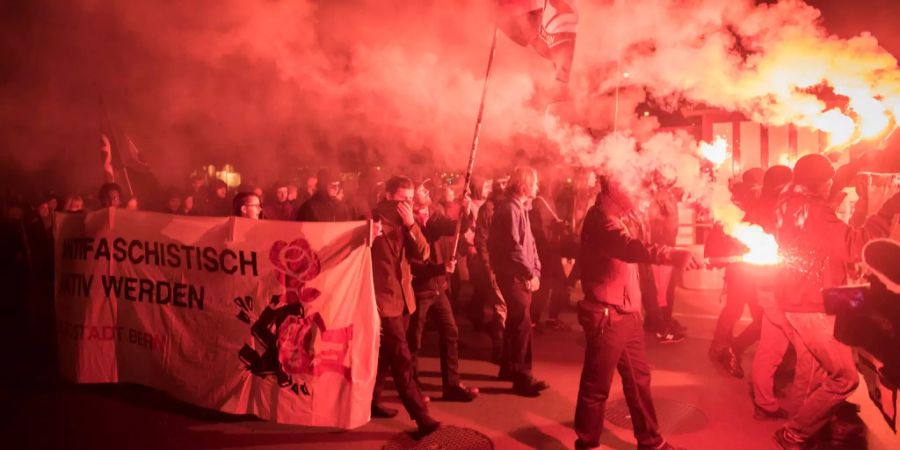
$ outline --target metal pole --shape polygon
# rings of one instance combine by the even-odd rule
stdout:
[[[482,125],[483,115],[489,78],[496,49],[498,28],[495,26],[487,64],[485,79],[481,96],[474,132],[464,183],[463,198],[469,197],[469,188],[474,167],[480,133]],[[453,251],[452,259],[455,260],[457,255],[459,242],[461,237],[463,212],[462,210],[456,224],[456,229],[454,243],[452,247]]]

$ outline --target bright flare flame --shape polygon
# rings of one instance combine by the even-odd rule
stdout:
[[[772,265],[777,264],[781,261],[778,252],[779,248],[774,236],[765,232],[760,226],[741,223],[734,226],[730,234],[732,236],[750,249],[748,253],[744,254],[742,258],[744,262],[757,265]]]
[[[819,116],[813,119],[813,125],[818,129],[824,131],[828,134],[829,147],[842,147],[850,144],[855,132],[856,126],[852,118],[851,118],[837,109],[832,109],[823,113]]]
[[[875,138],[885,132],[890,124],[890,119],[887,114],[887,110],[883,104],[876,99],[866,96],[852,97],[850,101],[850,107],[859,115],[860,125],[860,133],[862,139],[870,139]]]
[[[701,156],[712,163],[717,167],[723,164],[727,159],[729,155],[728,148],[729,146],[727,141],[723,137],[719,136],[714,141],[712,144],[705,142],[700,143],[699,149]]]

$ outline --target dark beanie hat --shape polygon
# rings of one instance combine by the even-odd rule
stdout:
[[[800,158],[795,165],[794,170],[794,182],[807,187],[814,187],[834,177],[835,171],[830,162],[826,157],[820,154],[809,154]]]
[[[766,170],[763,181],[763,192],[772,192],[791,182],[793,177],[793,172],[789,167],[782,165],[775,165]]]

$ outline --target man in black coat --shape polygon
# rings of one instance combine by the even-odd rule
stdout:
[[[449,276],[456,268],[453,246],[457,222],[433,209],[429,192],[421,186],[416,193],[414,214],[418,225],[422,229],[430,244],[431,257],[425,260],[412,262],[413,286],[418,307],[412,317],[408,336],[410,348],[413,358],[413,367],[416,368],[416,354],[421,348],[422,335],[429,320],[437,327],[440,337],[440,362],[443,392],[442,400],[468,402],[477,397],[479,390],[462,385],[460,378],[458,348],[459,332],[448,295],[449,285]]]
[[[342,188],[341,183],[337,176],[330,170],[326,168],[319,171],[317,178],[317,188],[316,192],[310,199],[303,203],[297,212],[296,221],[313,222],[335,222],[352,220],[350,210],[344,202],[338,199],[339,194]]]

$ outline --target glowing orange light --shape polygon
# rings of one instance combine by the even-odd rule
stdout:
[[[701,142],[699,148],[700,153],[703,158],[706,159],[718,167],[724,163],[728,158],[729,154],[728,149],[729,146],[727,141],[722,137],[720,136],[715,139],[713,143]]]
[[[742,256],[743,261],[750,264],[761,265],[772,265],[780,263],[780,257],[778,253],[779,248],[774,236],[765,232],[760,226],[741,223],[734,226],[730,234],[736,239],[749,248],[749,252]]]
[[[828,133],[829,147],[841,147],[849,144],[853,138],[856,126],[852,118],[837,109],[832,109],[823,113],[819,116],[813,119],[813,125],[817,128]]]
[[[880,102],[872,97],[859,97],[851,98],[850,107],[858,114],[860,122],[860,133],[862,139],[871,139],[877,137],[886,131],[890,123],[885,106]]]
[[[796,162],[796,159],[787,154],[781,154],[779,158],[779,164],[782,165],[793,168]]]

